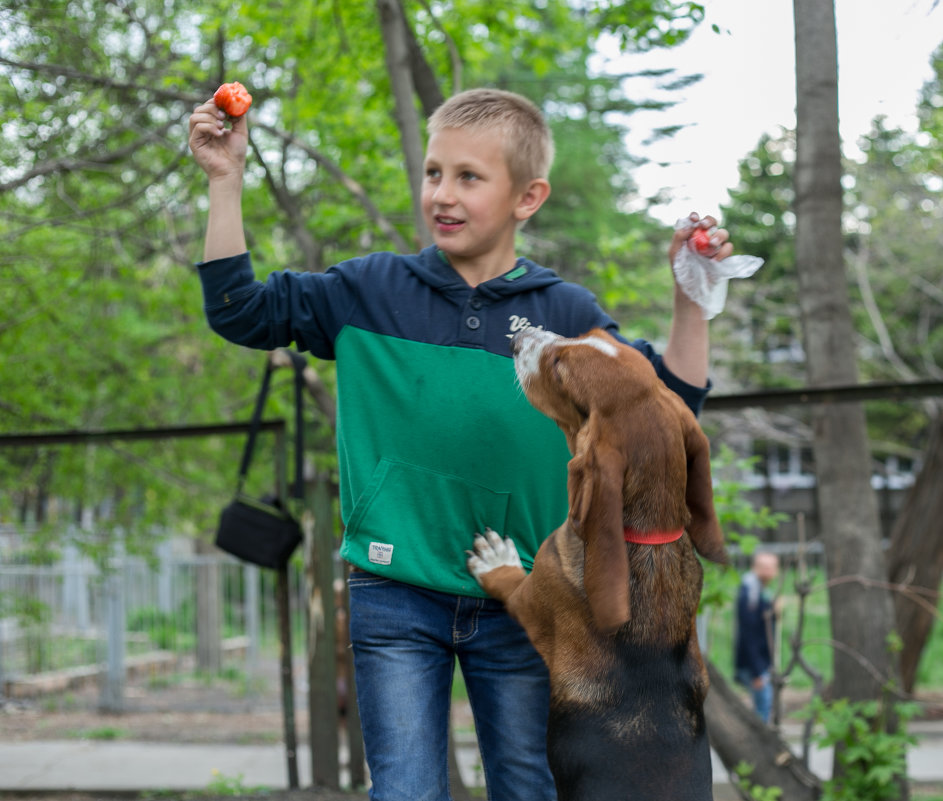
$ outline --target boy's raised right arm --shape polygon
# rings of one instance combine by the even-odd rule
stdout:
[[[209,178],[209,213],[204,248],[203,260],[207,261],[236,255],[246,252],[247,248],[243,225],[241,200],[243,177],[248,141],[247,116],[233,118],[230,128],[226,126],[227,116],[211,99],[194,110],[189,119],[189,145],[196,161]]]

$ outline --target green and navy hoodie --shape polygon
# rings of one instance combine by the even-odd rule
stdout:
[[[338,416],[337,425],[341,513],[345,528],[341,556],[358,568],[404,582],[452,594],[484,596],[464,565],[474,534],[488,526],[513,539],[528,569],[542,540],[567,518],[566,474],[569,451],[558,427],[529,404],[516,381],[509,345],[511,335],[530,325],[573,337],[599,326],[617,335],[617,327],[590,292],[523,258],[508,273],[471,288],[433,246],[415,255],[377,253],[343,262],[322,273],[275,272],[264,283],[256,281],[248,254],[199,264],[207,318],[213,330],[234,343],[263,350],[294,345],[322,359],[336,359]],[[698,413],[708,390],[689,386],[669,372],[648,342],[630,342],[650,359],[662,379]]]

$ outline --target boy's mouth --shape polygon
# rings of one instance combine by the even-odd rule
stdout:
[[[436,215],[434,219],[438,228],[443,231],[452,231],[456,230],[464,224],[464,221],[460,219],[443,215]]]

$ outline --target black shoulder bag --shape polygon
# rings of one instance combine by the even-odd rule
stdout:
[[[250,428],[240,467],[235,497],[222,511],[215,541],[217,547],[243,560],[265,567],[278,569],[284,567],[303,537],[299,524],[276,495],[267,495],[260,500],[248,496],[243,490],[271,381],[272,365],[268,362],[251,421]],[[295,371],[295,473],[291,496],[301,500],[304,496],[303,457],[303,417],[302,406],[304,357],[293,351],[288,351]]]

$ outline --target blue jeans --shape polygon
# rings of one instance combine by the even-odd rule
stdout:
[[[737,681],[746,687],[751,695],[756,713],[765,723],[769,723],[771,717],[773,698],[773,688],[769,672],[762,673],[763,683],[759,690],[752,685],[753,680],[747,671],[740,670],[737,674]]]
[[[448,779],[448,739],[451,687],[457,657],[464,677],[475,722],[489,799],[496,801],[554,801],[556,795],[546,756],[546,727],[549,705],[549,687],[546,667],[521,628],[496,600],[447,595],[357,571],[350,575],[350,627],[358,699],[366,756],[372,782],[369,794],[372,801],[451,801]]]

